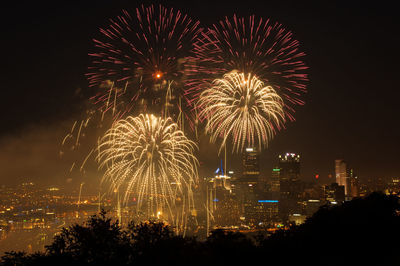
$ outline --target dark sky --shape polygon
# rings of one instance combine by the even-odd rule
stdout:
[[[305,60],[309,68],[310,80],[304,106],[297,108],[296,121],[288,124],[284,131],[279,132],[261,158],[265,174],[275,164],[279,153],[294,152],[301,154],[303,178],[308,180],[316,173],[326,180],[328,175],[334,171],[334,159],[342,158],[349,162],[361,178],[378,177],[391,177],[400,175],[399,163],[400,135],[398,100],[400,94],[397,79],[399,75],[399,21],[396,7],[389,0],[370,3],[363,1],[210,1],[158,1],[168,7],[176,7],[208,26],[224,16],[254,14],[279,21],[292,31],[307,54]],[[60,143],[75,119],[79,118],[86,108],[85,100],[93,92],[88,89],[84,75],[89,62],[87,54],[92,46],[91,39],[98,36],[98,28],[107,25],[107,19],[117,16],[122,8],[131,10],[143,3],[147,4],[153,2],[87,0],[83,1],[16,1],[10,6],[3,6],[1,10],[2,94],[0,137],[0,184],[9,184],[31,179],[38,182],[57,183],[72,179],[94,182],[100,175],[93,170],[90,174],[78,176],[68,170],[72,161],[59,158]],[[200,159],[211,169],[218,164],[213,150],[202,148]]]

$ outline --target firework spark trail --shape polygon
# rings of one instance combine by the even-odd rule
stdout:
[[[84,121],[82,120],[80,124],[79,130],[77,136],[75,144],[77,147],[79,145],[79,141],[80,137],[83,124]]]
[[[80,171],[82,172],[87,161],[90,157],[94,151],[96,149],[92,149],[89,153],[85,158],[82,164],[81,163]]]
[[[191,102],[196,102],[204,88],[209,87],[213,80],[221,77],[226,73],[235,70],[244,73],[253,73],[262,81],[274,88],[284,101],[285,114],[290,120],[294,120],[294,106],[305,104],[301,97],[307,90],[306,86],[308,79],[306,71],[308,68],[302,60],[306,54],[300,50],[299,40],[294,39],[292,32],[285,29],[282,24],[262,18],[257,18],[253,15],[247,18],[234,15],[231,19],[227,17],[214,25],[206,33],[202,33],[195,46],[196,57],[192,59],[194,63],[190,71],[188,82],[190,89],[186,90]]]
[[[74,121],[72,127],[63,139],[60,146],[60,152],[59,150],[60,157],[67,161],[70,161],[71,165],[69,169],[68,175],[71,176],[71,172],[75,179],[78,176],[82,177],[86,175],[85,167],[91,160],[95,158],[96,144],[96,137],[92,137],[95,135],[103,135],[107,129],[111,126],[113,121],[112,119],[111,112],[107,114],[101,113],[97,110],[87,109],[85,113],[86,117]],[[89,108],[93,106],[88,103]],[[79,173],[74,171],[79,169]]]
[[[261,150],[261,146],[266,146],[275,133],[276,129],[280,130],[280,126],[284,121],[283,101],[271,86],[267,86],[255,76],[251,74],[238,73],[234,71],[224,75],[224,79],[216,79],[211,88],[207,89],[200,95],[199,104],[201,108],[200,117],[204,117],[207,121],[206,126],[206,131],[211,134],[210,141],[215,142],[218,138],[222,138],[219,153],[226,144],[227,140],[231,138],[233,145],[232,152],[239,152],[243,150],[244,146],[252,146],[257,145]]]
[[[187,199],[183,202],[193,202],[191,191],[192,187],[197,181],[198,175],[197,171],[198,161],[193,153],[197,148],[196,144],[188,139],[178,127],[170,118],[164,119],[149,114],[134,117],[130,116],[126,119],[117,121],[106,133],[101,139],[98,146],[98,155],[99,167],[106,169],[102,181],[111,183],[111,190],[123,191],[125,204],[133,197],[137,198],[137,212],[146,213],[147,218],[153,217],[160,211],[166,211],[171,221],[179,217],[174,214],[178,197]],[[192,207],[186,204],[186,208]],[[191,213],[187,209],[185,213]]]
[[[131,14],[124,10],[116,19],[110,19],[108,27],[100,29],[101,37],[94,39],[94,51],[88,55],[92,58],[92,63],[87,74],[90,86],[104,87],[102,91],[94,97],[101,109],[106,110],[108,106],[106,105],[110,98],[107,94],[111,92],[107,86],[103,86],[104,82],[110,81],[115,82],[116,88],[120,88],[114,97],[126,103],[122,106],[114,103],[114,107],[119,106],[121,110],[112,110],[118,114],[118,119],[123,117],[124,109],[131,109],[138,98],[158,100],[162,102],[147,103],[143,108],[156,108],[161,106],[165,98],[165,91],[170,81],[174,81],[174,88],[175,102],[180,98],[186,99],[184,82],[185,70],[184,63],[187,57],[192,54],[194,42],[202,30],[199,26],[199,21],[192,20],[189,16],[176,10],[154,5],[147,7],[141,6]]]

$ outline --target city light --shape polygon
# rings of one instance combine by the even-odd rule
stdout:
[[[302,259],[310,264],[327,263],[338,265],[348,262],[340,252],[329,252],[329,248],[352,243],[352,247],[368,246],[362,254],[351,248],[345,254],[358,256],[353,264],[367,265],[358,259],[378,254],[384,264],[391,255],[379,237],[393,238],[400,216],[400,184],[395,145],[398,138],[396,112],[398,108],[395,81],[387,77],[398,65],[390,48],[397,45],[390,15],[397,10],[382,6],[378,17],[376,9],[364,4],[361,12],[354,12],[360,5],[349,6],[342,13],[336,5],[328,10],[305,2],[291,5],[274,2],[193,3],[185,1],[178,5],[184,11],[157,3],[131,3],[118,12],[120,4],[96,1],[91,9],[77,5],[48,12],[35,4],[11,15],[4,35],[6,39],[5,62],[11,62],[4,83],[4,132],[0,133],[2,181],[0,188],[0,261],[32,261],[41,256],[54,256],[67,262],[79,262],[81,255],[87,263],[118,265],[106,256],[113,256],[123,264],[169,264],[169,259],[188,264],[253,265],[259,261],[279,265],[294,265]],[[251,9],[255,14],[243,17],[230,12],[247,13]],[[315,77],[311,93],[306,98],[311,77]],[[317,62],[318,69],[308,68],[307,62]],[[376,208],[378,200],[391,207]],[[274,20],[282,16],[288,26]],[[30,27],[39,17],[40,27]],[[297,36],[291,29],[302,28]],[[305,48],[297,37],[305,38]],[[305,99],[311,103],[304,111]],[[91,27],[82,27],[88,19]],[[273,18],[258,16],[271,13]],[[384,109],[393,102],[394,108]]]

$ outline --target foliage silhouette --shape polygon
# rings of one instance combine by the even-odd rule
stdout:
[[[289,230],[279,232],[264,240],[260,241],[260,247],[265,251],[272,252],[279,261],[287,264],[296,263],[305,263],[309,265],[398,265],[398,244],[393,244],[393,240],[400,238],[400,218],[399,214],[400,208],[399,199],[394,196],[388,196],[382,193],[375,192],[364,198],[357,198],[337,206],[323,206],[302,225],[293,227]]]
[[[77,224],[63,229],[54,239],[52,244],[46,247],[46,251],[32,254],[21,252],[8,252],[2,258],[1,265],[146,265],[163,264],[186,265],[249,265],[253,264],[306,265],[399,265],[398,244],[400,237],[400,206],[398,198],[380,193],[373,193],[365,198],[358,198],[338,206],[323,206],[302,225],[294,226],[287,230],[281,230],[267,237],[258,236],[253,238],[241,233],[220,230],[216,230],[204,241],[200,241],[195,238],[176,235],[170,227],[162,223],[152,221],[138,224],[130,223],[127,228],[121,228],[118,222],[106,217],[105,210],[91,217],[82,225]]]

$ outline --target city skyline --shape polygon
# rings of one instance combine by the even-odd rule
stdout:
[[[64,1],[46,2],[18,1],[7,4],[1,17],[3,62],[0,146],[0,264],[13,265],[95,264],[138,265],[158,264],[243,265],[264,262],[283,265],[301,264],[390,265],[398,261],[397,248],[392,242],[400,233],[400,190],[398,102],[400,94],[397,88],[398,51],[400,18],[394,4],[359,1],[242,1],[88,0],[81,2]],[[348,242],[354,245],[345,252],[337,252],[326,247],[339,247]]]
[[[302,158],[302,178],[308,180],[319,174],[320,178],[327,180],[329,174],[334,175],[334,159],[344,159],[356,170],[360,178],[391,177],[398,175],[397,154],[399,127],[396,123],[396,93],[394,89],[395,63],[387,59],[394,51],[397,36],[390,34],[395,28],[395,15],[388,8],[365,5],[337,3],[327,7],[321,4],[271,3],[267,6],[254,1],[245,12],[239,2],[226,6],[219,5],[205,17],[203,4],[199,2],[192,4],[177,1],[164,5],[181,9],[207,25],[218,19],[237,13],[244,15],[254,14],[271,18],[282,23],[294,33],[306,55],[305,60],[310,68],[310,80],[304,106],[296,108],[296,121],[287,123],[286,128],[278,132],[260,156],[263,163],[261,172],[267,174],[275,167],[277,155],[288,152],[300,154]],[[11,19],[4,21],[9,38],[6,42],[7,49],[14,52],[7,55],[5,103],[2,107],[2,121],[10,121],[1,127],[0,138],[1,182],[5,184],[32,179],[36,182],[55,183],[66,182],[72,178],[75,182],[87,181],[95,183],[100,177],[93,162],[88,164],[86,176],[78,171],[75,175],[69,172],[72,162],[60,157],[60,143],[76,119],[82,115],[85,96],[90,95],[84,75],[89,64],[87,54],[99,28],[106,25],[108,19],[118,13],[122,8],[133,9],[137,4],[124,1],[117,1],[112,3],[100,2],[77,5],[65,3],[60,7],[53,7],[53,12],[48,13],[43,4],[32,4],[31,8],[10,7],[8,14],[21,13],[19,20]],[[211,172],[219,160],[217,148],[209,144],[208,137],[203,137],[200,141],[199,159],[203,173]],[[235,165],[241,157],[228,155],[228,161]],[[389,93],[378,93],[377,88],[384,88]],[[389,38],[383,43],[379,34]],[[25,39],[32,40],[25,46]],[[94,131],[88,137],[97,135]],[[87,154],[79,154],[84,158]]]

